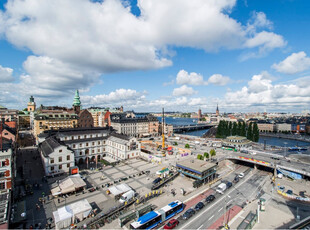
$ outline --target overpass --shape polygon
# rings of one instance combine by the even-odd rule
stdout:
[[[215,124],[192,124],[190,125],[182,125],[178,126],[174,125],[173,128],[173,132],[175,133],[179,133],[191,131],[207,129],[211,128],[215,126]]]
[[[307,177],[310,178],[310,164],[303,163],[299,161],[288,160],[288,159],[280,155],[271,154],[265,153],[258,153],[254,155],[238,153],[234,153],[236,154],[230,154],[223,158],[222,159],[226,159],[234,161],[239,161],[253,164],[255,166],[253,167],[262,166],[268,168],[272,170],[276,169],[280,171],[286,170],[290,172],[296,173]]]

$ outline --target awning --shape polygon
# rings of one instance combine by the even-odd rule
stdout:
[[[109,188],[109,191],[115,196],[126,192],[131,190],[131,187],[126,184],[119,184],[121,185],[117,185]]]

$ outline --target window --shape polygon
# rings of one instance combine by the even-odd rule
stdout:
[[[82,143],[80,143],[79,146],[82,147]]]
[[[67,137],[63,138],[66,140],[67,140]]]
[[[71,139],[74,140],[74,136],[73,135]]]
[[[59,152],[62,152],[62,149],[60,149]]]
[[[100,141],[98,141],[98,145],[100,145]]]
[[[95,144],[95,142],[92,142],[93,147]]]
[[[77,147],[75,146],[77,145],[73,144],[73,148]]]
[[[67,168],[70,168],[70,163],[68,163],[67,166]]]
[[[4,135],[8,135],[8,133],[4,133]]]
[[[54,171],[54,166],[52,166],[51,169],[51,171]]]
[[[100,151],[99,147],[97,150],[98,154]]]
[[[0,174],[0,178],[5,177],[5,172],[1,172]]]
[[[42,126],[42,122],[39,122],[39,125]]]
[[[82,155],[82,152],[80,152],[80,155]]]
[[[90,135],[90,138],[92,138],[92,135]]]
[[[67,155],[67,160],[70,160],[70,155]]]
[[[78,139],[80,139],[80,136],[78,136]]]
[[[94,153],[94,150],[92,150],[92,153]]]
[[[84,135],[84,138],[87,138],[87,135]]]
[[[1,166],[1,167],[5,167],[6,165],[5,166],[5,161],[2,161]]]
[[[62,165],[59,165],[59,169],[62,169]]]
[[[88,143],[86,143],[86,146],[88,146]]]
[[[61,162],[62,162],[62,157],[60,156],[58,161]]]
[[[51,165],[52,164],[54,163],[54,159],[52,157],[50,160]]]
[[[0,185],[0,189],[5,189],[5,182],[1,182]]]

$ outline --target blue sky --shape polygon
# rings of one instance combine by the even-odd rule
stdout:
[[[145,111],[160,111],[163,106],[168,111],[197,111],[199,107],[204,112],[213,112],[218,102],[221,111],[230,112],[299,112],[310,109],[310,52],[308,44],[310,38],[309,21],[310,2],[306,0],[253,0],[249,1],[221,0],[147,0],[131,1],[109,0],[102,1],[72,0],[65,1],[59,0],[10,0],[0,2],[0,104],[10,108],[24,108],[30,95],[34,95],[36,104],[71,106],[75,89],[79,89],[83,107],[95,106],[114,107],[123,105],[126,110]]]

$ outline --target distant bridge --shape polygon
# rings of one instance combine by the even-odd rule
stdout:
[[[211,128],[215,126],[215,124],[193,124],[189,125],[185,125],[175,126],[174,124],[173,129],[174,133],[179,133],[191,131],[207,129]]]

